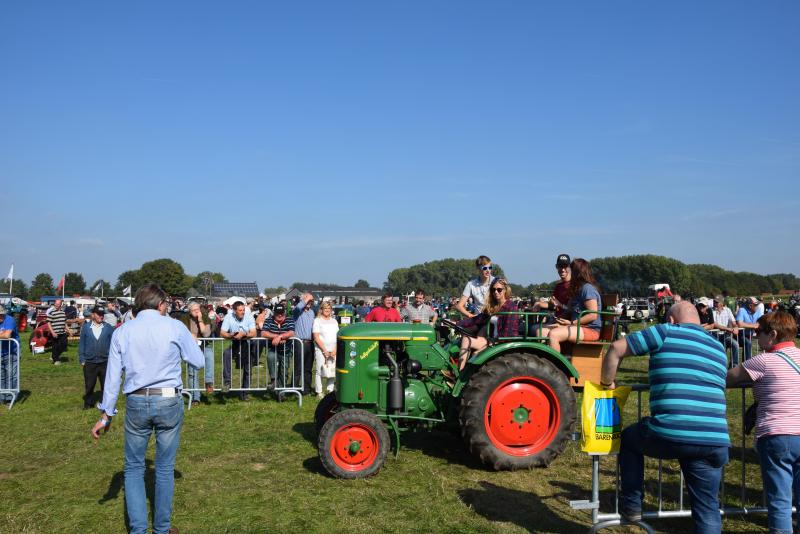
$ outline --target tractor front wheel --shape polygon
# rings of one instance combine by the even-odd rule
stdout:
[[[314,417],[315,425],[318,435],[321,430],[323,425],[330,419],[339,408],[339,404],[335,392],[329,392],[320,400],[316,409]]]
[[[389,433],[379,418],[367,411],[355,409],[348,409],[332,415],[323,425],[318,438],[318,453],[324,468],[334,477],[346,479],[364,478],[375,474],[381,469],[390,447]]]
[[[564,450],[576,418],[576,398],[566,376],[549,361],[530,354],[508,354],[490,361],[474,374],[464,391],[461,402],[460,419],[463,436],[470,451],[485,464],[496,470],[511,470],[547,465]]]

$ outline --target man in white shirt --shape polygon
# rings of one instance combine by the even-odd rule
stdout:
[[[488,256],[482,255],[475,260],[476,269],[478,270],[478,276],[468,281],[460,298],[455,306],[456,310],[466,317],[473,317],[481,312],[488,296],[489,288],[494,278],[492,271],[493,268],[491,259]],[[465,306],[469,298],[473,298],[474,309],[474,313],[467,310]]]
[[[731,364],[734,368],[739,362],[738,326],[732,311],[725,304],[723,296],[716,296],[714,300],[713,316],[715,329],[720,330],[717,334],[717,338],[725,347],[730,348],[731,354]]]

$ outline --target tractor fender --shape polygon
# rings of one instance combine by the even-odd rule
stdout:
[[[458,378],[452,392],[453,397],[460,396],[462,389],[469,381],[472,374],[484,364],[491,360],[508,353],[529,353],[548,360],[569,377],[579,379],[578,372],[567,358],[547,345],[528,341],[514,341],[516,342],[501,343],[487,348],[475,355],[468,361],[468,365]]]

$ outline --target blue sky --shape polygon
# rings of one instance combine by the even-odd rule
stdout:
[[[189,272],[222,271],[229,279],[271,286],[302,280],[351,284],[361,277],[379,286],[392,268],[448,257],[492,256],[516,283],[551,281],[557,253],[586,257],[652,253],[738,270],[799,273],[800,171],[800,5],[796,2],[198,2],[16,2],[0,5],[0,207],[7,225],[0,236],[0,263],[16,263],[16,274],[29,282],[38,272],[82,272],[88,281],[115,276],[148,260],[170,256]]]

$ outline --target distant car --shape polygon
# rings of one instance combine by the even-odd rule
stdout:
[[[623,308],[623,317],[630,320],[651,320],[654,314],[649,303],[646,301],[637,301],[626,303]]]

